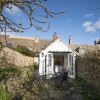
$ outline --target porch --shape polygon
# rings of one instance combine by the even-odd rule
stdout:
[[[61,70],[65,69],[67,72],[68,70],[68,76],[71,78],[75,78],[75,53],[61,40],[59,39],[55,41],[46,48],[47,49],[42,50],[40,54],[39,55],[39,74],[42,75],[48,75],[58,73],[63,71]]]
[[[72,78],[76,77],[75,76],[75,62],[74,55],[72,53],[68,52],[49,52],[47,55],[45,62],[46,60],[45,64],[46,62],[45,66],[46,65],[45,67],[45,71],[46,75],[58,73],[60,73],[64,70],[63,69],[67,71],[68,71],[68,76]]]

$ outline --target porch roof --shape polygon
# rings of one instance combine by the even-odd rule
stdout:
[[[62,40],[58,39],[55,41],[47,47],[44,51],[47,52],[45,51],[50,52],[64,52],[62,53],[66,52],[65,53],[69,52],[73,52],[72,51]]]
[[[49,53],[71,53],[71,51],[49,51]]]

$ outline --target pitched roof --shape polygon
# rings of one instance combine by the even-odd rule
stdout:
[[[72,52],[71,48],[70,50],[69,47],[60,39],[58,39],[56,40],[49,45],[44,51],[55,52]]]

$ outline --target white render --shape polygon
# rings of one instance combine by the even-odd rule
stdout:
[[[42,75],[47,75],[54,74],[56,72],[61,72],[63,68],[67,70],[69,72],[68,74],[70,78],[75,78],[75,60],[76,54],[69,48],[68,47],[62,40],[58,39],[56,40],[52,43],[44,50],[41,51],[39,55],[39,74]],[[58,56],[58,60],[57,58]]]

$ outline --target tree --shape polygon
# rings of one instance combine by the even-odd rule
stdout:
[[[53,12],[49,10],[48,9],[45,5],[45,2],[48,0],[0,0],[0,27],[1,31],[5,31],[5,26],[6,28],[6,29],[10,29],[11,31],[18,32],[22,32],[27,29],[31,27],[35,27],[37,30],[41,30],[44,31],[42,23],[43,24],[47,24],[49,29],[49,22],[46,20],[50,17],[54,18],[54,14],[59,14],[64,12],[58,12],[60,13]],[[30,26],[26,28],[24,27],[23,27],[22,23],[18,23],[7,17],[3,14],[4,9],[6,9],[6,8],[12,11],[13,7],[13,6],[18,8],[19,9],[25,14],[27,15],[30,22]],[[38,10],[40,9],[42,10],[44,14],[41,14],[37,13],[37,9]],[[40,24],[41,22],[41,26]]]
[[[45,2],[46,4],[47,0],[0,0],[0,30],[1,32],[5,32],[5,36],[6,46],[7,44],[6,33],[8,30],[8,28],[11,33],[11,31],[16,32],[23,32],[25,30],[31,28],[29,27],[33,27],[37,29],[38,30],[47,31],[49,29],[50,25],[49,21],[48,23],[48,18],[50,17],[54,18],[54,14],[60,14],[64,12],[53,12],[49,10],[48,9],[45,5]],[[3,9],[10,9],[8,10],[12,11],[13,7],[16,7],[26,15],[28,16],[29,24],[31,24],[27,27],[23,27],[25,26],[21,23],[16,22],[4,15],[3,11],[5,10]],[[47,26],[47,28],[45,29],[43,28],[43,24],[46,24]],[[43,11],[42,12],[42,14],[38,14],[40,13],[36,11],[39,10]]]

